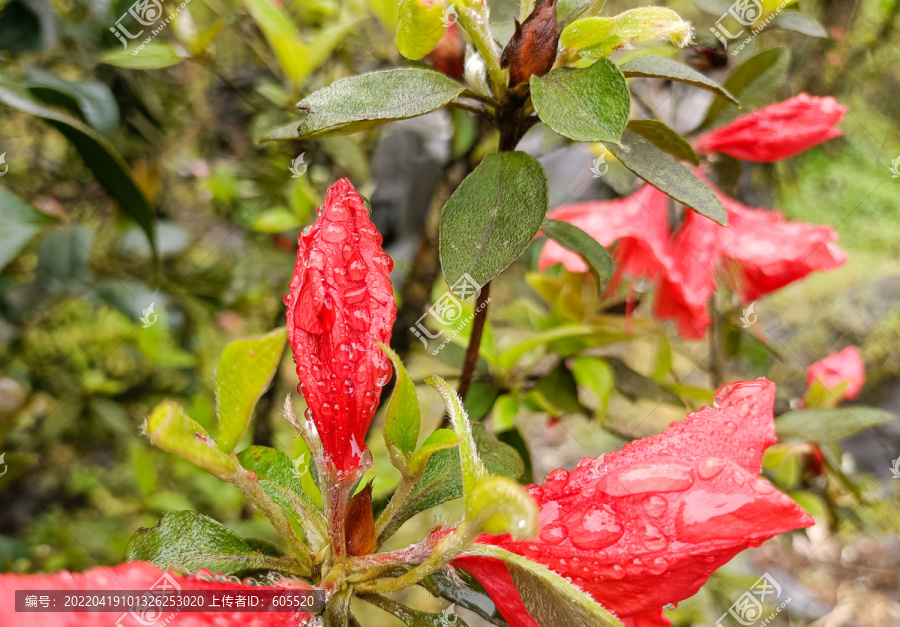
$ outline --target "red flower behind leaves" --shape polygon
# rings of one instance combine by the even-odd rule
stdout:
[[[62,571],[49,575],[0,575],[0,625],[28,627],[111,627],[120,618],[120,614],[112,613],[82,612],[62,613],[53,612],[15,613],[15,590],[102,590],[113,591],[153,589],[164,575],[163,571],[146,562],[130,562],[111,567],[97,567],[81,573]],[[206,612],[181,612],[168,624],[172,627],[299,627],[308,623],[313,615],[309,613],[247,613],[210,611]],[[203,580],[198,572],[186,577],[167,574],[185,591],[204,590],[253,591],[262,589],[257,586]],[[145,625],[130,614],[120,622],[121,627]],[[291,589],[312,587],[299,580],[291,580]],[[164,620],[170,612],[164,612],[160,620]]]
[[[394,263],[381,249],[381,237],[370,220],[364,201],[347,179],[340,179],[328,191],[326,200],[315,223],[300,234],[297,260],[289,294],[285,298],[289,339],[300,381],[298,389],[305,398],[330,463],[341,473],[359,466],[366,433],[374,416],[382,388],[391,375],[390,362],[375,342],[389,343],[396,310],[389,274]]]
[[[722,153],[738,159],[754,162],[772,162],[788,158],[842,134],[835,126],[842,120],[847,110],[832,97],[814,97],[803,93],[795,97],[738,117],[733,121],[702,136],[699,141],[698,150],[707,153]]]
[[[758,545],[777,534],[814,524],[812,518],[786,495],[776,491],[772,484],[758,476],[764,450],[776,441],[773,414],[775,385],[764,379],[727,385],[716,393],[716,405],[688,415],[684,422],[675,422],[663,434],[629,444],[616,454],[582,460],[574,471],[555,470],[544,484],[527,488],[541,507],[539,538],[533,541],[515,541],[507,535],[482,539],[545,565],[574,583],[619,617],[636,619],[636,624],[660,624],[659,608],[694,595],[714,571],[746,548]],[[515,590],[504,564],[475,557],[463,557],[453,563],[471,572],[485,587],[507,621],[514,627],[531,627],[533,623]]]
[[[857,347],[849,346],[842,351],[831,355],[811,365],[806,372],[807,387],[819,380],[826,390],[830,390],[842,384],[847,384],[839,396],[838,403],[842,400],[853,400],[857,398],[865,382],[865,367]]]

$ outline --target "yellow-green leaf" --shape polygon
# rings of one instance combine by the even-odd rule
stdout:
[[[231,456],[217,448],[216,443],[200,425],[185,415],[182,406],[170,401],[165,401],[156,406],[144,423],[143,431],[155,446],[180,456],[221,478],[228,480],[237,469],[237,464]]]
[[[445,22],[444,11],[448,9],[440,2],[436,0],[401,0],[399,11],[399,22],[396,38],[397,48],[404,57],[414,60],[419,60],[431,52],[435,47],[445,32]]]

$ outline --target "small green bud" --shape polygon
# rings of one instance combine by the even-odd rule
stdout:
[[[212,474],[225,480],[229,480],[237,470],[238,466],[232,457],[218,449],[216,443],[200,425],[185,415],[181,406],[171,401],[165,401],[156,406],[144,423],[144,432],[155,446],[172,453],[176,454],[205,469]]]
[[[539,508],[529,493],[515,481],[505,477],[497,476],[484,479],[477,484],[466,501],[466,518],[477,525],[481,531],[492,534],[510,533],[518,539],[524,539],[532,536],[537,532]]]

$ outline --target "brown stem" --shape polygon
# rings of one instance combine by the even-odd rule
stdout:
[[[464,401],[473,377],[478,358],[483,330],[487,315],[490,287],[490,281],[482,287],[476,303],[475,316],[473,321],[471,334],[465,357],[462,373],[460,377],[458,391],[460,398]]]
[[[718,389],[722,384],[722,367],[718,345],[718,337],[720,329],[720,323],[716,307],[715,297],[713,295],[709,301],[709,305],[711,320],[711,324],[709,332],[710,364],[709,373],[713,389]]]

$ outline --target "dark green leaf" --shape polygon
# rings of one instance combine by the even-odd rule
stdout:
[[[284,326],[269,333],[237,340],[227,345],[220,358],[216,380],[216,398],[220,428],[218,443],[220,450],[230,453],[241,440],[249,424],[257,402],[269,386],[278,368],[287,338],[287,331]]]
[[[768,28],[775,28],[794,31],[808,36],[820,38],[827,38],[828,34],[824,27],[817,21],[808,15],[799,11],[785,11],[776,15],[770,23]]]
[[[428,113],[445,105],[461,94],[464,89],[463,85],[437,72],[431,70],[404,68],[355,76],[340,80],[327,87],[312,93],[297,104],[298,108],[307,111],[308,115],[300,124],[298,131],[300,137],[317,137],[358,131],[394,120],[414,117]]]
[[[64,291],[80,285],[90,276],[90,253],[94,239],[93,232],[82,226],[70,226],[53,230],[44,237],[38,247],[38,274],[46,287],[56,291]]]
[[[252,470],[256,475],[262,488],[270,498],[296,516],[305,511],[310,512],[316,510],[315,506],[303,489],[300,477],[290,459],[283,452],[267,447],[254,445],[243,450],[238,456],[239,463],[247,470]],[[307,468],[313,467],[310,463]]]
[[[457,605],[472,611],[491,623],[500,627],[508,627],[508,623],[503,618],[497,609],[496,605],[479,582],[471,574],[461,570],[456,570],[456,577],[452,578],[440,571],[431,575],[423,580],[420,584],[432,594],[446,599]]]
[[[614,269],[614,263],[607,250],[585,231],[569,223],[551,219],[545,219],[542,226],[544,234],[566,248],[579,254],[589,267],[597,282],[598,291],[602,292]]]
[[[635,398],[642,398],[660,402],[667,402],[674,405],[685,406],[681,399],[660,383],[633,370],[620,359],[613,357],[603,357],[613,370],[616,388],[625,395]]]
[[[503,152],[488,155],[480,165],[467,177],[450,198],[443,210],[440,229],[440,256],[444,275],[451,286],[467,273],[478,285],[484,285],[504,271],[525,251],[539,230],[548,210],[549,196],[547,180],[543,168],[535,159],[523,152]]]
[[[643,77],[658,78],[686,83],[717,94],[735,104],[739,104],[736,98],[725,88],[702,74],[683,64],[668,58],[648,54],[634,58],[618,67],[626,78]]]
[[[776,420],[776,429],[779,439],[790,439],[829,443],[851,436],[864,429],[886,424],[894,419],[893,415],[881,409],[863,406],[845,406],[840,408],[795,410],[785,413]]]
[[[681,203],[724,226],[727,222],[727,214],[717,195],[687,168],[645,138],[630,130],[626,130],[622,135],[621,146],[608,142],[604,142],[607,147],[623,165],[646,181]]]
[[[492,382],[486,381],[477,381],[472,383],[464,401],[464,406],[471,421],[479,421],[487,415],[499,393],[497,388]]]
[[[111,135],[119,123],[119,110],[115,98],[107,85],[97,80],[68,81],[60,79],[37,68],[29,68],[25,84],[35,97],[48,105],[64,107],[79,115],[93,128],[106,135]]]
[[[586,68],[559,68],[542,77],[531,76],[531,96],[536,110],[543,123],[559,134],[577,141],[605,141],[618,142],[627,122],[630,109],[630,95],[623,76],[617,67],[605,58]]]
[[[539,393],[542,403],[555,415],[578,413],[583,409],[578,399],[576,382],[572,374],[564,364],[560,363],[548,373],[539,379],[533,391]]]
[[[699,165],[700,159],[686,140],[662,122],[655,120],[643,119],[645,120],[633,120],[629,121],[627,128],[643,137],[665,152],[677,159],[687,161],[695,165]]]
[[[770,103],[777,97],[778,89],[787,70],[790,59],[788,51],[784,48],[774,48],[749,59],[737,68],[724,83],[724,88],[740,100],[742,109],[721,100],[714,99],[700,127],[720,126],[729,122],[740,114]]]
[[[179,511],[163,515],[156,527],[139,529],[132,537],[126,548],[126,561],[147,561],[162,569],[179,566],[192,571],[202,567],[217,573],[232,574],[255,570],[290,570],[294,560],[283,560],[260,553],[233,532],[211,518],[191,511]]]
[[[106,191],[117,200],[121,208],[140,225],[155,249],[153,226],[154,212],[144,195],[133,179],[129,169],[116,150],[96,131],[72,116],[47,107],[28,98],[4,86],[0,86],[0,101],[13,108],[43,118],[63,134],[73,145]]]
[[[389,527],[381,534],[380,540],[390,536],[407,520],[416,514],[446,501],[462,497],[463,491],[460,456],[458,448],[440,450],[431,456],[421,480],[416,485],[411,495]],[[477,451],[485,467],[490,474],[505,476],[515,480],[520,480],[524,471],[524,464],[514,449],[500,442],[486,430],[482,424],[474,424],[471,428]]]
[[[532,483],[534,480],[534,474],[530,451],[524,438],[518,428],[512,428],[503,431],[496,436],[499,441],[510,446],[516,450],[523,462],[524,466],[523,476],[521,480],[524,483]]]
[[[57,222],[54,218],[33,208],[17,197],[0,188],[0,270],[16,257],[31,239],[47,227]]]

